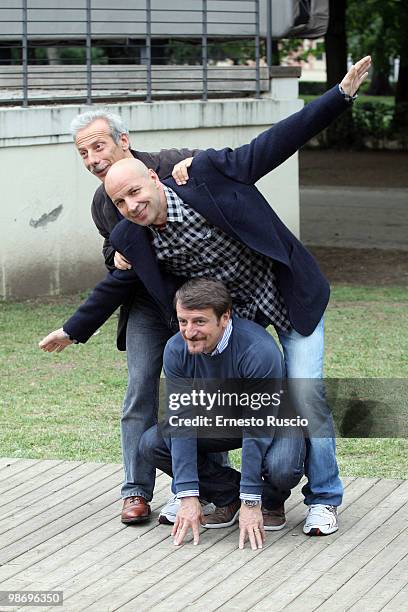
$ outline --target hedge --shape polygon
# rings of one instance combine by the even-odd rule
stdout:
[[[348,149],[385,149],[408,150],[408,134],[406,128],[397,126],[395,121],[394,112],[395,108],[392,98],[376,98],[362,95],[353,105],[351,113],[345,113],[330,126],[322,132],[307,145],[310,147]],[[317,96],[302,96],[306,104]],[[401,125],[407,124],[404,120]]]

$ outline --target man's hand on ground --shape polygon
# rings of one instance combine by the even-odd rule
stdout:
[[[128,270],[132,268],[132,266],[129,261],[118,252],[116,251],[114,255],[114,264],[117,269],[122,270]]]
[[[52,332],[48,335],[39,343],[39,347],[44,351],[49,352],[59,352],[63,351],[66,347],[73,343],[72,342],[62,328],[61,328]]]
[[[249,540],[252,550],[261,549],[265,540],[265,536],[262,513],[260,504],[253,507],[250,507],[241,502],[239,521],[240,534],[239,537],[239,548],[243,550],[247,538]]]
[[[182,544],[190,528],[193,530],[194,544],[196,546],[199,542],[199,531],[200,525],[204,520],[202,512],[202,508],[198,497],[185,497],[181,499],[181,507],[177,513],[175,522],[172,531],[172,536],[174,536],[174,545],[178,546]]]
[[[185,185],[189,178],[188,169],[191,165],[193,157],[189,157],[176,164],[173,169],[172,174],[174,179],[178,185]]]
[[[343,79],[340,84],[344,92],[350,96],[354,96],[357,91],[368,75],[368,71],[371,65],[371,56],[366,56],[354,64],[347,73]]]

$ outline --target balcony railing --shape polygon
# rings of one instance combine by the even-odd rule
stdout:
[[[75,100],[88,102],[117,99],[137,99],[149,102],[155,99],[170,97],[198,97],[204,100],[214,96],[244,95],[258,97],[270,86],[268,68],[261,65],[260,0],[173,0],[169,9],[167,0],[117,0],[114,9],[108,0],[34,0],[3,0],[0,10],[0,104],[23,104]],[[228,41],[244,44],[248,61],[233,66],[217,60]]]

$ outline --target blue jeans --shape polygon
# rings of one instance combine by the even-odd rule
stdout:
[[[303,475],[306,449],[304,436],[302,430],[298,428],[286,428],[283,434],[282,429],[278,427],[275,431],[273,441],[265,456],[263,464],[263,471],[264,485],[262,497],[262,502],[264,507],[269,510],[274,510],[280,508],[291,494],[291,489],[297,485]]]
[[[292,328],[289,332],[278,332],[279,339],[283,349],[287,375],[288,379],[304,379],[293,383],[291,390],[292,403],[296,413],[307,418],[320,417],[325,429],[319,432],[319,437],[311,437],[306,439],[306,450],[305,471],[308,481],[302,490],[305,497],[305,504],[322,504],[338,506],[342,503],[343,488],[340,478],[336,458],[336,447],[332,419],[325,398],[323,381],[310,384],[310,379],[323,379],[324,333],[324,322],[322,318],[313,333],[308,336],[302,336]]]
[[[157,422],[160,373],[161,375],[163,351],[167,341],[174,333],[167,324],[164,317],[159,308],[147,294],[142,297],[137,297],[130,311],[126,334],[128,374],[128,384],[123,406],[123,412],[121,422],[121,437],[124,471],[124,481],[121,491],[122,497],[141,496],[148,501],[152,499],[155,480],[155,470],[151,464],[147,463],[139,451],[139,441],[142,434]]]
[[[147,294],[137,297],[130,311],[127,325],[126,336],[128,372],[128,384],[123,406],[121,422],[121,439],[124,470],[124,481],[121,491],[122,497],[141,496],[148,501],[152,499],[155,480],[155,470],[150,463],[146,462],[139,450],[139,440],[144,432],[157,423],[160,378],[164,348],[167,341],[178,329],[171,329],[157,304]],[[228,453],[217,453],[211,459],[228,467]]]

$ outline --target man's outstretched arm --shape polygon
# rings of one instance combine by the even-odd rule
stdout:
[[[135,283],[140,282],[136,274],[132,271],[123,272],[116,270],[105,277],[94,289],[88,298],[64,324],[62,328],[50,333],[38,344],[42,350],[49,352],[55,351],[60,352],[74,341],[85,343],[107,320],[115,311],[134,291]]]
[[[207,155],[218,171],[240,183],[253,184],[282,163],[297,151],[303,145],[320,132],[349,107],[350,103],[341,92],[339,86],[335,86],[320,97],[306,105],[303,109],[276,124],[259,135],[248,144],[232,150],[227,148],[222,150],[207,149]],[[355,64],[346,75],[340,84],[341,88],[347,96],[353,96],[361,84],[367,77],[371,59],[367,56]]]

